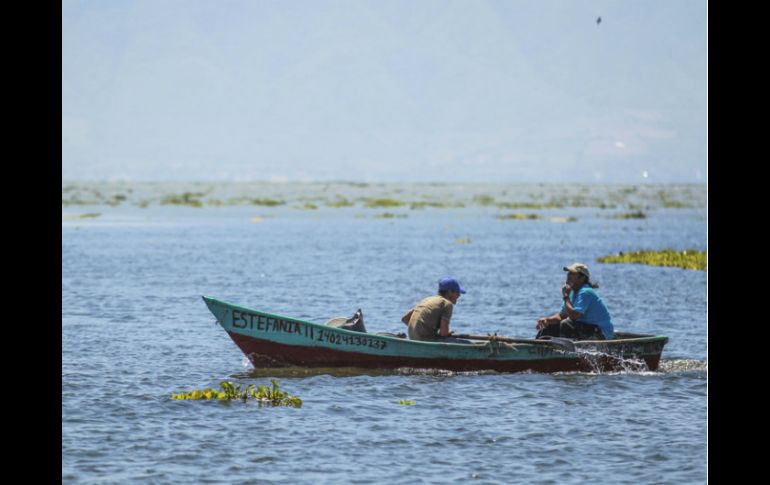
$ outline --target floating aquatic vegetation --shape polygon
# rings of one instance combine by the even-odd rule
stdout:
[[[469,244],[471,243],[471,239],[469,237],[467,238],[455,238],[454,242],[457,244]]]
[[[327,202],[326,204],[328,207],[337,208],[353,206],[354,204],[350,201],[344,197],[340,197],[333,201]]]
[[[439,208],[464,207],[463,203],[456,203],[450,204],[445,202],[425,201],[416,201],[410,203],[410,208],[414,210],[415,209],[422,209],[426,207]]]
[[[381,214],[374,217],[379,218],[388,219],[395,218],[404,218],[408,217],[407,214],[398,214],[386,212],[386,213]]]
[[[663,208],[685,208],[690,205],[684,203],[679,200],[672,199],[672,194],[665,190],[659,190],[656,195]]]
[[[400,405],[414,405],[416,401],[412,400],[406,400],[402,399],[398,401],[399,406]]]
[[[497,215],[496,218],[500,220],[534,220],[543,218],[538,214],[531,214],[515,213],[513,214],[509,214]]]
[[[507,209],[511,210],[518,209],[537,209],[558,208],[558,206],[550,203],[519,202],[500,202],[495,204],[495,206],[501,209]]]
[[[284,205],[286,202],[282,200],[273,199],[267,198],[252,198],[248,199],[251,204],[256,205],[268,206],[271,207],[280,205]]]
[[[204,193],[196,192],[185,192],[180,195],[168,195],[163,198],[160,203],[163,205],[184,205],[197,208],[203,207],[203,203],[197,198],[205,195]]]
[[[625,196],[635,193],[638,191],[638,187],[634,186],[629,186],[631,187],[625,187],[620,189],[619,192],[620,195]]]
[[[401,201],[395,199],[387,198],[364,198],[364,207],[370,208],[393,207],[398,207],[404,205],[405,203]]]
[[[98,213],[85,213],[81,214],[64,214],[63,216],[64,218],[73,219],[80,219],[95,218],[100,216],[102,214]]]
[[[625,253],[621,252],[617,255],[604,256],[597,259],[599,263],[628,263],[645,264],[654,266],[675,267],[698,270],[707,270],[707,252],[690,249],[681,251],[677,251],[672,249],[666,249],[657,251],[649,251],[645,250]]]
[[[271,379],[272,388],[262,385],[255,387],[251,384],[243,390],[240,385],[234,386],[230,381],[222,381],[220,384],[221,390],[206,388],[202,390],[196,390],[185,393],[175,393],[171,395],[171,400],[225,400],[229,401],[239,399],[245,402],[252,397],[262,405],[302,407],[302,400],[298,397],[289,395],[288,393],[279,389],[279,384],[275,379]]]
[[[641,210],[637,210],[637,211],[625,213],[616,214],[610,217],[616,219],[643,219],[647,218],[647,214]]]
[[[265,182],[211,183],[175,182],[62,182],[62,206],[93,205],[115,206],[128,203],[136,207],[141,200],[148,200],[150,206],[158,204],[163,200],[172,204],[197,206],[196,200],[205,206],[226,205],[281,205],[300,206],[306,201],[320,206],[341,207],[352,206],[375,207],[447,208],[464,207],[493,207],[514,212],[553,208],[580,207],[617,208],[628,211],[642,210],[647,211],[663,208],[706,208],[707,193],[704,184],[643,184],[618,186],[602,184],[515,184],[379,183],[320,182],[298,183]],[[190,194],[185,201],[184,193]]]
[[[473,202],[483,206],[488,206],[494,204],[495,200],[494,197],[484,194],[480,194],[482,195],[477,195],[473,197]]]
[[[318,206],[312,203],[308,202],[307,202],[300,208],[308,210],[317,210],[318,208]]]
[[[661,201],[664,208],[686,208],[689,206],[679,201],[669,199],[665,199]]]
[[[569,196],[566,195],[553,198],[547,203],[552,207],[560,208],[567,207],[595,207],[606,208],[610,207],[607,202],[597,197],[590,197],[581,195]]]

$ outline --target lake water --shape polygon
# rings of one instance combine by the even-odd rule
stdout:
[[[101,194],[125,193],[119,204],[84,200],[93,186],[63,187],[62,234],[62,471],[64,483],[448,483],[706,483],[707,372],[707,272],[626,264],[598,264],[597,257],[635,249],[707,249],[705,187],[645,188],[659,202],[613,200],[619,188],[595,186],[574,191],[586,200],[542,208],[509,209],[477,195],[495,191],[495,202],[526,189],[532,201],[559,188],[537,185],[508,191],[499,187],[434,186],[422,200],[476,200],[461,207],[366,207],[360,201],[340,208],[318,203],[324,186],[291,187],[267,184],[258,191],[287,202],[276,205],[204,203],[202,208],[159,204],[170,187],[106,187]],[[254,369],[205,307],[201,294],[274,313],[322,322],[362,309],[369,332],[406,330],[399,318],[419,299],[435,292],[438,277],[451,273],[468,289],[456,306],[451,326],[456,332],[532,337],[536,318],[558,311],[565,265],[578,260],[589,265],[619,330],[668,335],[659,372],[532,374],[421,372],[286,371]],[[302,408],[266,408],[254,404],[170,400],[171,393],[218,386],[223,379],[242,385],[267,383],[276,377],[284,390],[303,399]],[[405,199],[411,188],[353,186],[344,196],[355,202],[355,191]],[[630,207],[643,207],[646,218],[615,218]],[[224,200],[238,190],[219,186],[207,196]],[[533,220],[500,220],[498,216],[513,213],[538,214]],[[593,196],[612,202],[598,208]],[[680,195],[688,203],[665,203]],[[400,399],[414,400],[414,406],[398,405]]]

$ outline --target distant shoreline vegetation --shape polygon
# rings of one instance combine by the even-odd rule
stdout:
[[[706,207],[706,186],[698,184],[620,185],[560,184],[425,184],[320,182],[294,183],[247,182],[239,183],[164,182],[63,182],[62,187],[62,207],[79,206],[133,206],[141,208],[152,206],[181,206],[193,208],[255,205],[268,208],[281,207],[299,210],[358,208],[369,209],[383,209],[401,208],[409,210],[440,209],[454,209],[471,207],[498,209],[502,220],[512,216],[504,211],[579,208],[613,209],[625,211],[609,217],[627,219],[648,217],[647,211],[657,209],[694,209]]]
[[[707,252],[691,249],[679,251],[671,249],[666,249],[657,251],[649,251],[645,250],[630,252],[621,252],[617,255],[604,256],[597,259],[599,263],[626,263],[643,264],[655,266],[674,267],[678,267],[686,269],[700,270],[707,271]]]

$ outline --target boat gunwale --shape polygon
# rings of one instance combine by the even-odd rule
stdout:
[[[334,331],[353,336],[365,335],[403,343],[407,342],[411,344],[450,346],[459,346],[463,347],[484,345],[493,341],[496,336],[489,335],[489,339],[478,339],[471,343],[446,342],[415,340],[374,333],[360,332],[337,327],[332,327],[324,324],[254,309],[208,296],[201,295],[208,307],[210,301],[215,303],[245,311],[249,313],[255,313],[273,318],[306,324],[321,329]],[[587,347],[596,346],[632,344],[661,343],[665,345],[668,341],[668,336],[649,334],[633,334],[640,337],[624,339],[598,340],[582,340],[574,341],[575,346]],[[553,343],[546,339],[533,339],[513,337],[515,345],[528,345],[553,347]],[[259,338],[249,333],[243,333],[234,328],[229,330],[251,338]],[[510,338],[512,337],[498,336],[502,338]],[[631,332],[618,332],[622,334]]]

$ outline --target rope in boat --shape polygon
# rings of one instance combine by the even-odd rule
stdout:
[[[499,355],[501,347],[507,348],[507,350],[514,351],[519,350],[516,344],[503,341],[499,340],[496,335],[490,335],[485,346],[489,349],[490,353],[489,355],[492,356]]]

